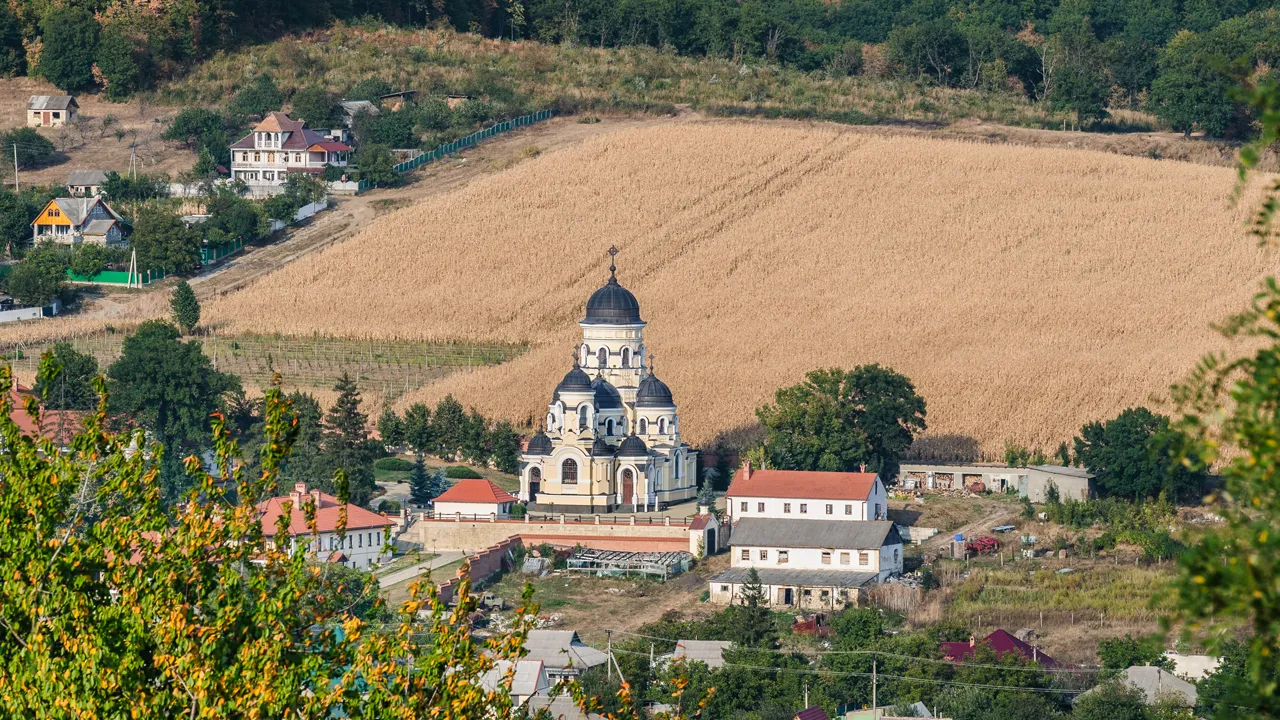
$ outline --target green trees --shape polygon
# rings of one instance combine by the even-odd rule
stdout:
[[[406,410],[404,417],[404,438],[407,443],[420,454],[424,452],[432,452],[434,447],[434,439],[431,422],[431,410],[425,403],[415,403]]]
[[[185,274],[194,271],[200,262],[200,251],[201,237],[199,231],[186,226],[178,216],[163,210],[144,208],[139,214],[129,241],[136,251],[139,270],[162,270],[167,273]]]
[[[72,249],[69,266],[70,271],[81,278],[91,278],[106,269],[112,258],[113,252],[105,247],[97,244],[81,243]]]
[[[1189,136],[1193,130],[1201,130],[1211,136],[1223,136],[1231,125],[1236,107],[1230,96],[1231,82],[1222,70],[1228,60],[1218,52],[1211,39],[1188,32],[1182,32],[1161,53],[1158,66],[1159,72],[1152,84],[1149,105],[1154,113],[1174,130]]]
[[[20,169],[25,169],[37,166],[49,160],[55,154],[55,148],[52,142],[38,133],[34,128],[22,127],[10,131],[0,135],[0,143],[6,150],[8,158],[12,162],[15,144],[17,155],[17,162]]]
[[[410,495],[413,502],[418,505],[424,505],[434,498],[432,479],[426,469],[423,457],[419,452],[416,458],[414,466],[409,475]]]
[[[367,430],[368,417],[360,410],[361,398],[355,381],[344,373],[333,388],[340,394],[325,419],[324,448],[336,469],[345,473],[350,489],[351,502],[362,505],[367,504],[375,488],[372,464],[379,453],[375,443],[370,440]]]
[[[7,279],[9,292],[19,303],[29,306],[42,306],[51,302],[65,287],[67,269],[69,264],[70,254],[66,249],[49,243],[44,243],[29,251],[24,259],[14,267]]]
[[[500,421],[490,432],[487,444],[490,454],[497,469],[505,473],[512,474],[518,473],[521,450],[520,438],[509,421]]]
[[[1173,670],[1173,664],[1164,655],[1163,649],[1154,640],[1147,638],[1134,638],[1130,633],[1122,637],[1106,638],[1099,641],[1099,658],[1106,669],[1122,670],[1135,666],[1151,665]]]
[[[382,444],[389,447],[396,447],[402,445],[405,440],[405,430],[404,421],[395,413],[393,408],[388,403],[384,409],[378,420],[378,431]]]
[[[162,137],[166,139],[181,142],[194,151],[205,150],[219,163],[226,165],[230,163],[229,139],[227,127],[227,122],[221,114],[213,110],[197,106],[189,106],[182,109],[166,129]]]
[[[1149,720],[1146,704],[1146,697],[1141,689],[1119,682],[1114,681],[1101,684],[1078,698],[1071,713],[1071,718],[1082,720]]]
[[[374,183],[377,187],[394,183],[398,178],[397,174],[394,169],[394,160],[388,146],[379,144],[364,144],[355,152],[354,162],[357,167],[359,180]]]
[[[295,120],[304,121],[309,128],[321,129],[338,127],[341,120],[341,113],[335,96],[323,87],[317,86],[310,86],[301,89],[294,93],[290,100],[291,110],[290,116]]]
[[[220,409],[224,395],[240,388],[239,378],[214,370],[198,341],[182,342],[180,333],[173,325],[155,319],[140,325],[135,333],[124,340],[121,357],[107,369],[108,384],[111,390],[111,410],[113,415],[150,431],[163,443],[171,446],[184,441],[198,442],[210,435],[210,415]]]
[[[898,461],[911,443],[915,434],[925,429],[925,403],[905,376],[874,364],[847,371],[838,368],[814,370],[806,374],[806,382],[776,391],[774,404],[758,408],[756,413],[767,434],[764,450],[771,466],[784,469],[853,471],[864,465],[870,471],[888,475],[896,471]]]
[[[949,85],[955,72],[962,67],[966,56],[966,41],[949,18],[939,18],[906,26],[895,27],[890,33],[887,41],[891,60],[902,68],[907,75],[925,77],[942,86]]]
[[[78,352],[70,343],[62,342],[54,345],[51,353],[52,363],[42,363],[37,375],[34,392],[40,396],[46,408],[61,410],[91,410],[97,406],[98,396],[93,384],[99,369],[96,359],[92,356]]]
[[[189,334],[199,322],[200,316],[200,305],[191,287],[186,281],[182,279],[174,288],[171,294],[170,303],[175,323],[185,333]]]
[[[227,106],[227,111],[233,115],[241,115],[262,117],[271,112],[280,110],[284,101],[284,97],[269,74],[260,74],[252,83],[241,88],[233,97]]]
[[[97,21],[86,9],[74,6],[64,6],[51,9],[40,23],[43,45],[38,66],[38,72],[59,88],[69,92],[77,92],[90,87],[94,80],[92,71],[98,44],[99,28]]]
[[[1204,472],[1191,470],[1174,462],[1177,442],[1176,434],[1171,432],[1169,419],[1143,408],[1129,408],[1110,421],[1087,423],[1074,440],[1076,460],[1096,476],[1095,481],[1100,495],[1134,499],[1153,498],[1163,492],[1173,500],[1196,496],[1204,477]]]
[[[140,88],[143,78],[143,68],[137,57],[137,43],[127,33],[122,25],[113,23],[103,30],[96,51],[95,62],[104,83],[104,93],[111,101],[125,101]]]
[[[768,599],[757,570],[753,567],[749,571],[745,582],[743,582],[738,604],[735,608],[734,622],[737,632],[736,642],[746,647],[760,647],[772,649],[777,643],[777,629],[768,606]]]
[[[27,69],[25,50],[22,43],[23,38],[21,24],[15,16],[9,6],[5,4],[0,7],[0,76],[9,77],[25,73]]]

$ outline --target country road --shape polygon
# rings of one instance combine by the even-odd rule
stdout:
[[[394,586],[415,578],[428,570],[438,569],[462,559],[464,554],[458,551],[447,551],[428,561],[400,570],[393,572],[379,578],[380,587],[384,589]]]

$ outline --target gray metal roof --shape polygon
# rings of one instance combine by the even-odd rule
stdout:
[[[685,658],[690,661],[699,661],[704,663],[710,668],[714,669],[724,665],[723,650],[733,647],[733,643],[729,641],[701,640],[679,640],[674,652],[674,658]]]
[[[760,518],[745,518],[738,521],[733,529],[730,542],[731,546],[815,548],[875,549],[903,542],[892,521],[815,520],[803,519],[787,520]]]
[[[602,717],[601,715],[583,712],[567,694],[562,694],[553,699],[543,695],[538,695],[531,698],[528,703],[528,709],[535,711],[541,709],[546,709],[551,717],[560,720],[596,720]]]
[[[1055,465],[1038,465],[1036,466],[1031,466],[1027,469],[1053,474],[1069,476],[1090,479],[1096,477],[1084,468]]]
[[[84,225],[81,232],[85,235],[101,235],[105,236],[110,230],[112,226],[116,224],[116,220],[106,219],[97,219],[91,221]]]
[[[550,686],[549,680],[543,672],[543,666],[541,662],[534,660],[522,659],[515,662],[515,670],[511,681],[510,694],[514,696],[531,696],[547,690]],[[488,691],[495,691],[503,679],[511,669],[513,662],[505,660],[496,660],[493,668],[480,677],[479,682],[482,687]]]
[[[104,172],[99,170],[75,170],[70,173],[66,184],[69,186],[100,186],[106,183],[106,176]]]
[[[846,571],[836,570],[812,570],[769,568],[756,568],[762,584],[769,585],[808,587],[858,588],[873,582],[877,577],[876,573]],[[731,567],[712,579],[711,583],[733,583],[740,584],[746,581],[751,568],[743,567]]]
[[[606,653],[591,647],[580,641],[575,631],[543,630],[530,630],[524,645],[527,652],[525,659],[542,661],[547,669],[563,669],[571,666],[576,670],[583,670],[603,664],[608,660]]]
[[[346,114],[353,116],[361,112],[367,112],[373,115],[378,115],[379,109],[372,102],[365,100],[358,100],[354,101],[341,101],[339,104]]]
[[[1150,666],[1132,666],[1124,671],[1119,677],[1120,681],[1137,688],[1143,692],[1149,705],[1160,699],[1167,698],[1175,699],[1181,707],[1195,707],[1198,698],[1196,686],[1178,677],[1168,670]],[[1097,691],[1096,687],[1083,693],[1081,697]]]
[[[69,95],[34,95],[30,97],[27,107],[28,110],[66,110],[69,106],[74,105],[78,106],[73,97]]]
[[[55,198],[54,201],[59,208],[67,218],[71,221],[73,225],[78,226],[84,222],[89,210],[97,200],[97,198]]]

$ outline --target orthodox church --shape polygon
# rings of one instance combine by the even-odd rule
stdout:
[[[680,440],[678,412],[670,389],[654,374],[643,339],[644,323],[636,297],[616,280],[616,266],[611,262],[609,279],[587,302],[585,318],[580,322],[584,339],[574,354],[572,367],[555,389],[545,419],[545,429],[532,436],[522,457],[520,499],[538,511],[580,513],[651,511],[696,497],[697,452]]]

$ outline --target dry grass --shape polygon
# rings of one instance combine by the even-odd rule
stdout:
[[[1086,422],[1136,403],[1153,403],[1207,351],[1222,344],[1207,325],[1242,307],[1272,260],[1242,234],[1243,209],[1230,207],[1231,170],[1094,153],[875,136],[830,126],[717,122],[687,122],[605,135],[565,151],[547,154],[454,193],[388,215],[357,236],[207,305],[208,321],[238,331],[536,343],[531,352],[515,361],[429,386],[417,395],[429,401],[449,391],[484,411],[521,420],[540,412],[567,364],[584,301],[606,276],[604,249],[613,242],[622,247],[620,278],[640,299],[659,373],[676,392],[687,438],[698,443],[751,423],[753,409],[813,367],[879,362],[908,374],[928,400],[931,434],[977,438],[985,451],[997,455],[1007,437],[1051,448]]]

